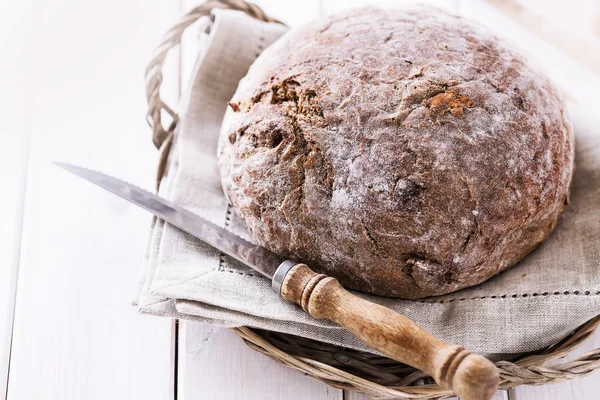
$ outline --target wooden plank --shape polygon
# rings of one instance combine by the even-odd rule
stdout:
[[[53,166],[51,160],[69,161],[103,170],[152,189],[156,157],[144,117],[146,112],[143,76],[145,65],[160,36],[178,12],[178,3],[154,0],[141,3],[110,0],[93,4],[71,0],[38,0],[26,19],[31,22],[27,77],[35,93],[30,113],[31,129],[30,152],[9,380],[8,399],[94,399],[123,398],[172,399],[174,384],[172,380],[172,324],[169,320],[139,316],[130,305],[131,292],[142,261],[150,218],[148,214]]]
[[[3,215],[3,222],[0,227],[0,300],[0,393],[6,393],[9,367],[14,305],[16,290],[18,263],[18,255],[20,243],[24,196],[24,188],[27,166],[27,152],[29,132],[28,115],[28,105],[30,101],[29,85],[21,72],[28,67],[24,56],[24,42],[12,40],[16,37],[27,37],[26,14],[32,6],[29,1],[21,2],[5,2],[0,5],[0,53],[12,62],[0,64],[0,86],[9,96],[0,97],[0,108],[8,118],[3,118],[3,127],[0,133],[0,142],[3,146],[0,150],[0,180],[2,184],[2,194],[0,198],[0,209]]]
[[[232,399],[291,400],[317,399],[322,400],[342,400],[342,391],[328,386],[295,370],[283,366],[268,357],[249,348],[239,337],[229,330],[183,320],[180,324],[179,349],[179,372],[178,399],[184,400],[193,399],[211,399],[228,400]]]
[[[300,399],[341,400],[343,395],[342,391],[328,386],[297,371],[284,367],[273,360],[249,348],[233,333],[228,330],[182,320],[179,329],[178,399],[186,400],[211,398],[225,400],[234,399],[289,400]],[[290,25],[295,25],[311,20],[319,14],[319,4],[317,0],[306,1],[301,5],[293,6],[289,3],[272,0],[255,1],[270,15],[285,21]],[[182,69],[183,83],[189,80],[189,71],[196,56],[197,46],[194,32],[185,35],[182,45]],[[198,1],[183,1],[183,8],[187,10],[199,2]]]

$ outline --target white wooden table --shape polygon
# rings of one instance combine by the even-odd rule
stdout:
[[[145,122],[144,67],[161,35],[196,0],[103,0],[25,0],[0,3],[0,75],[2,128],[0,132],[0,208],[3,220],[0,227],[0,388],[8,399],[314,399],[367,399],[363,396],[338,390],[286,368],[249,349],[231,332],[204,325],[138,315],[128,302],[141,263],[150,215],[51,166],[51,160],[69,161],[99,169],[151,188],[157,155]],[[564,31],[592,41],[600,29],[600,5],[597,0],[570,1],[571,8],[538,0],[525,0],[535,12],[560,28],[567,20],[567,31],[545,28],[535,34],[488,2],[475,0],[431,0],[435,4],[476,19],[515,42],[541,62],[570,98],[583,105],[598,108],[599,74],[593,54],[576,62],[564,44],[549,45],[539,35],[564,37]],[[326,14],[368,3],[362,0],[257,1],[270,14],[294,26]],[[545,387],[525,387],[497,394],[496,399],[596,399],[600,397],[600,373],[583,379]],[[171,57],[167,67],[164,95],[170,103],[175,103],[193,58],[194,38],[187,34],[179,57]],[[600,346],[600,334],[584,346],[587,350]],[[392,6],[398,1],[378,1],[382,6]]]

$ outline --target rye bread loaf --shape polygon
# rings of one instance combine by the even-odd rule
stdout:
[[[383,296],[414,298],[444,294],[479,283],[515,264],[550,235],[567,201],[574,163],[574,140],[561,97],[545,76],[533,69],[499,39],[463,20],[436,9],[384,10],[369,8],[333,16],[292,31],[262,53],[238,87],[225,118],[219,144],[219,158],[223,187],[231,204],[258,243],[278,253],[311,265],[314,269],[338,278],[346,287]]]

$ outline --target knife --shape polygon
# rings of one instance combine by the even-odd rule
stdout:
[[[345,290],[335,278],[316,273],[305,264],[283,258],[261,246],[255,245],[179,206],[161,197],[116,178],[88,169],[65,163],[54,163],[59,166],[149,211],[158,217],[250,267],[271,280],[273,290],[285,300],[297,304],[310,315],[318,319],[326,319],[341,325],[372,348],[395,360],[412,366],[430,375],[441,387],[452,390],[463,400],[489,400],[495,392],[500,381],[498,371],[492,363],[483,357],[472,354],[461,347],[448,344],[436,338],[405,317],[387,308],[360,298]]]

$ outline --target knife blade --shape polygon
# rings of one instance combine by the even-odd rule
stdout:
[[[461,347],[446,343],[436,338],[407,318],[387,308],[356,296],[345,290],[335,278],[315,273],[307,265],[283,258],[264,248],[253,244],[206,220],[186,209],[136,186],[96,171],[64,163],[54,163],[59,166],[139,206],[247,265],[267,277],[272,278],[272,287],[284,300],[298,304],[310,315],[318,319],[326,319],[342,326],[376,350],[398,361],[422,370],[434,378],[440,386],[454,390],[462,400],[490,400],[500,381],[496,367],[487,359],[470,353]]]
[[[192,212],[161,197],[127,182],[100,172],[67,163],[55,162],[56,165],[122,198],[143,208],[176,227],[207,243],[213,247],[250,267],[268,278],[274,278],[277,269],[287,260],[265,248],[251,243],[240,237],[216,225]],[[284,268],[292,264],[298,263],[286,262]]]

